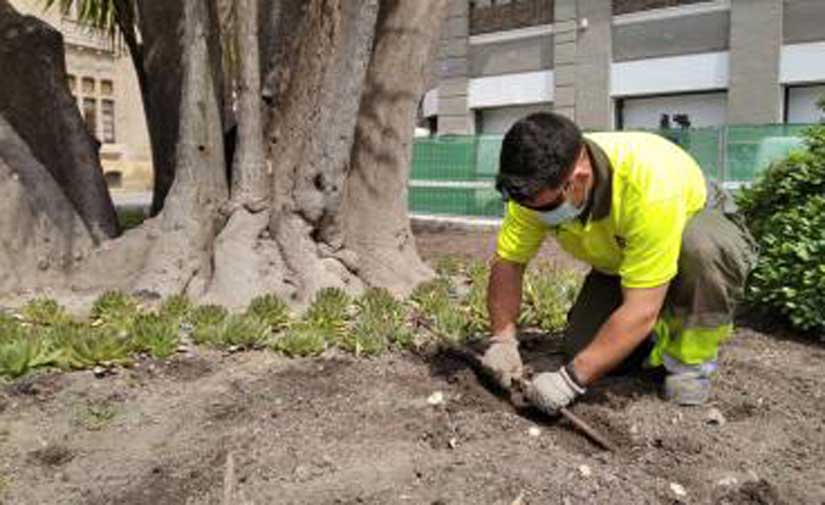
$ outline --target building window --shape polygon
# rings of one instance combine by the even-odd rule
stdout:
[[[83,106],[82,110],[84,119],[90,134],[96,137],[97,135],[97,103],[95,98],[83,98]]]
[[[75,94],[76,90],[76,78],[74,75],[68,74],[67,77],[67,85],[69,89],[72,94]]]
[[[115,112],[114,101],[110,100],[102,100],[101,103],[102,139],[104,143],[115,143]]]
[[[95,81],[93,78],[85,77],[82,80],[82,90],[84,94],[93,94],[95,91]]]
[[[113,82],[110,80],[102,80],[101,83],[101,94],[106,96],[110,96],[113,95]]]
[[[106,183],[109,188],[118,188],[122,187],[123,180],[123,176],[122,172],[116,171],[110,171],[104,173],[104,179]]]

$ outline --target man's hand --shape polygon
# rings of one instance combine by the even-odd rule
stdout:
[[[617,366],[633,352],[649,334],[653,328],[667,294],[669,283],[653,288],[622,288],[623,302],[601,327],[593,340],[572,361],[578,379],[585,386],[589,385]]]
[[[518,343],[516,339],[505,337],[495,336],[490,339],[491,344],[482,358],[481,364],[501,388],[509,391],[511,387],[513,378],[521,377],[523,370],[523,364],[518,349]]]
[[[550,373],[543,373],[536,376],[525,388],[524,394],[529,402],[547,414],[554,416],[558,414],[560,409],[566,407],[579,396],[585,393],[585,389],[580,387],[571,377],[563,366],[559,371]]]

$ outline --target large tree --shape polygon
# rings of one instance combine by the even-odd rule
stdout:
[[[0,248],[0,265],[20,274],[0,276],[0,292],[48,288],[90,293],[112,288],[161,295],[180,293],[232,306],[241,306],[260,293],[273,292],[300,303],[308,300],[320,287],[334,286],[355,290],[373,284],[401,294],[432,274],[417,255],[406,211],[406,186],[416,110],[448,0],[183,0],[174,3],[145,0],[83,0],[116,21],[131,52],[141,82],[158,179],[166,178],[164,194],[155,197],[157,216],[119,237],[93,148],[65,86],[62,50],[57,33],[36,19],[20,15],[4,0],[0,0],[0,68],[23,59],[46,62],[39,69],[0,78],[0,200],[13,211],[0,207],[0,241],[15,237],[14,248]],[[44,125],[19,113],[19,98],[28,88],[34,96],[51,96],[51,102],[24,97],[35,118],[58,103],[50,133],[43,133]],[[27,238],[16,223],[35,222],[39,234]],[[237,123],[232,149],[224,149],[224,131]],[[162,166],[157,166],[158,150],[165,156]],[[49,154],[59,149],[65,159]]]

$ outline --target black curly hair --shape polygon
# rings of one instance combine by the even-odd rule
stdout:
[[[507,198],[522,202],[530,199],[544,188],[557,189],[572,169],[583,144],[583,137],[580,129],[573,121],[559,114],[542,112],[529,115],[515,123],[505,135],[501,149],[499,171],[496,180],[496,189]]]

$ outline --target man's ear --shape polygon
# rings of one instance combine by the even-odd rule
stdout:
[[[573,177],[588,177],[592,175],[593,171],[592,163],[588,154],[587,147],[583,145],[575,168],[576,172]]]

